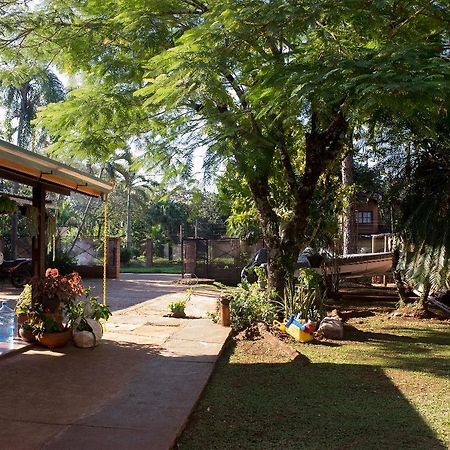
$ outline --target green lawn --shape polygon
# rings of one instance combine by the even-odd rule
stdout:
[[[346,340],[311,344],[297,345],[303,356],[292,362],[284,363],[270,355],[258,356],[249,353],[241,343],[230,345],[219,363],[215,373],[178,444],[179,449],[387,449],[450,449],[450,323],[441,322],[389,319],[387,315],[378,316],[353,318],[347,322],[356,328],[347,331]]]
[[[182,266],[174,264],[167,264],[163,265],[155,265],[151,267],[137,266],[125,267],[121,267],[121,273],[161,273],[178,274],[182,274]]]

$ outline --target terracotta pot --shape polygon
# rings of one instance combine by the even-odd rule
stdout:
[[[72,336],[72,329],[70,328],[60,332],[46,333],[38,334],[36,337],[39,343],[44,346],[50,349],[58,348],[63,347],[69,342]]]
[[[53,312],[47,312],[42,314],[49,319],[53,320],[55,322],[59,325],[62,325],[63,321],[63,316],[61,311],[57,311]]]
[[[31,330],[27,330],[21,327],[19,327],[19,333],[18,333],[20,337],[23,341],[31,343],[36,342],[36,338],[32,331]]]
[[[29,320],[30,316],[27,314],[21,314],[17,315],[17,323],[19,327],[23,324]]]

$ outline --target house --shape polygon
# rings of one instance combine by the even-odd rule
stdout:
[[[358,253],[368,253],[373,252],[388,251],[390,247],[389,236],[389,230],[384,221],[380,211],[379,205],[381,197],[378,193],[366,198],[359,197],[355,207],[357,244]]]

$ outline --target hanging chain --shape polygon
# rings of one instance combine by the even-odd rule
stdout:
[[[104,219],[103,242],[103,251],[104,255],[103,260],[103,304],[105,307],[107,303],[106,301],[106,297],[107,263],[107,251],[108,247],[107,243],[108,237],[108,201],[106,197],[104,204]]]

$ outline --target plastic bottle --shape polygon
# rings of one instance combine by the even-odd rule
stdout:
[[[0,341],[6,342],[11,341],[14,339],[16,332],[16,317],[14,311],[10,308],[8,306],[6,301],[2,301],[2,305],[0,309]]]

